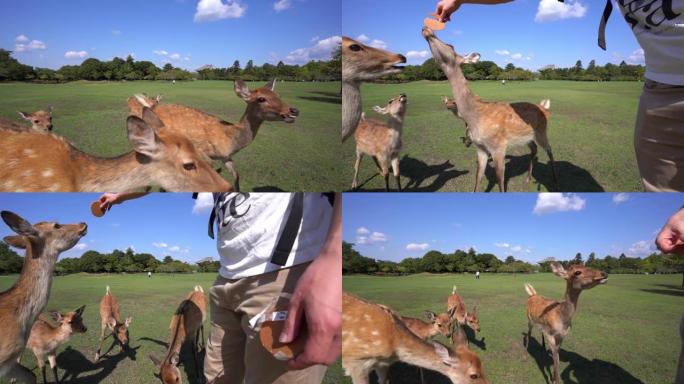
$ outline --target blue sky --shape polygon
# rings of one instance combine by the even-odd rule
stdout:
[[[619,63],[622,59],[632,63],[643,64],[643,53],[617,7],[613,12],[606,31],[607,51],[601,50],[597,45],[597,30],[605,1],[567,0],[565,6],[555,0],[516,0],[510,3],[493,6],[465,4],[452,16],[452,20],[443,31],[437,33],[440,38],[454,45],[458,53],[480,52],[482,59],[494,61],[501,66],[511,62],[517,66],[535,70],[549,64],[560,66],[573,66],[579,58],[585,67],[592,58],[601,66],[607,62]],[[436,0],[344,0],[342,6],[343,34],[406,55],[410,64],[420,64],[428,57],[429,48],[420,33],[424,18],[435,10]]]
[[[149,252],[159,258],[170,254],[173,258],[193,262],[209,256],[217,260],[216,243],[206,235],[210,206],[206,204],[207,200],[192,200],[191,194],[177,193],[160,193],[148,195],[136,200],[131,200],[115,207],[102,218],[94,217],[90,212],[90,204],[99,198],[100,194],[74,193],[2,193],[0,197],[0,210],[11,210],[33,223],[41,221],[57,221],[61,223],[72,223],[85,222],[89,225],[88,233],[74,249],[64,253],[62,257],[78,257],[88,250],[108,252],[116,248],[123,250],[132,246],[137,252]],[[4,223],[0,222],[0,238],[14,233]]]
[[[473,247],[479,251],[496,254],[500,259],[512,254],[515,258],[535,262],[551,256],[563,260],[573,258],[578,251],[586,258],[593,250],[598,257],[623,253],[632,256],[643,256],[655,251],[654,240],[657,232],[671,215],[684,204],[684,194],[611,193],[565,194],[539,194],[527,193],[487,194],[448,193],[408,194],[345,194],[343,202],[343,237],[345,241],[358,244],[354,247],[363,255],[379,259],[397,261],[407,257],[418,257],[432,249],[446,252]]]
[[[54,69],[67,64],[78,64],[89,56],[108,61],[114,56],[125,57],[132,53],[137,60],[151,60],[161,67],[166,61],[183,68],[196,69],[206,64],[224,67],[230,66],[236,58],[244,65],[250,58],[259,65],[265,62],[276,63],[280,60],[293,64],[301,64],[313,59],[328,59],[330,52],[339,41],[341,24],[339,0],[115,0],[102,1],[82,0],[55,1],[44,0],[24,0],[20,1],[4,1],[0,7],[0,48],[16,51],[14,55],[21,63]]]

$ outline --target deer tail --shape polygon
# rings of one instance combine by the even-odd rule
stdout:
[[[452,294],[455,294],[457,291],[457,287],[455,284],[452,289]]]
[[[550,103],[551,103],[550,99],[545,99],[541,101],[539,105],[545,110],[547,111],[550,110]]]
[[[107,295],[111,294],[110,290],[110,286],[107,285],[106,288],[106,293]]]
[[[534,296],[538,294],[531,284],[527,283],[525,283],[525,289],[527,293],[530,296]]]
[[[204,293],[204,292],[203,288],[199,285],[196,285],[194,288],[195,291]]]

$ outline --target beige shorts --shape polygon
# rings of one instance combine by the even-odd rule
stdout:
[[[257,333],[252,330],[248,322],[251,318],[259,313],[283,292],[292,293],[296,284],[308,265],[306,263],[266,274],[234,280],[219,277],[210,290],[211,330],[207,344],[204,368],[204,373],[208,383],[221,384],[268,384],[272,383],[285,384],[320,384],[326,372],[326,366],[314,366],[301,371],[288,371],[285,362],[276,359],[262,347]]]
[[[634,142],[637,161],[642,182],[646,191],[658,192],[675,191],[684,191],[684,86],[667,85],[650,80],[646,80],[640,101],[637,118]]]

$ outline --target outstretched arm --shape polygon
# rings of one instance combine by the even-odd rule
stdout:
[[[445,22],[450,21],[450,17],[452,13],[459,9],[462,4],[475,4],[494,5],[503,3],[507,3],[514,0],[440,0],[437,4],[436,13],[441,22]]]
[[[135,199],[139,198],[148,194],[147,192],[131,192],[129,193],[104,193],[99,199],[100,204],[100,208],[105,212],[111,209],[112,206],[116,204],[120,204],[128,200]]]

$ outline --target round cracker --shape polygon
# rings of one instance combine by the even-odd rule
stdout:
[[[297,339],[295,339],[292,343],[284,344],[279,342],[279,337],[284,325],[284,321],[266,321],[262,323],[260,333],[260,340],[265,349],[267,349],[276,359],[284,361],[292,359],[297,355],[303,352],[306,338],[306,328],[301,328]]]
[[[425,18],[424,21],[424,25],[429,28],[433,30],[433,31],[442,30],[445,28],[445,23],[443,23],[437,20],[430,18]]]
[[[94,216],[99,217],[100,217],[104,216],[105,212],[101,209],[99,201],[96,201],[91,204],[91,212]]]

